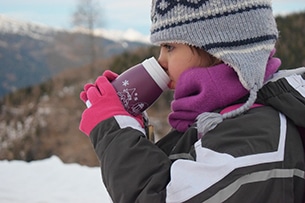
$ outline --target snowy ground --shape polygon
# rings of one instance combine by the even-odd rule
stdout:
[[[54,156],[51,158],[39,161],[34,161],[29,163],[21,161],[0,161],[0,202],[3,203],[80,203],[109,203],[111,201],[101,180],[100,168],[96,167],[92,168],[75,164],[64,164],[58,157]]]

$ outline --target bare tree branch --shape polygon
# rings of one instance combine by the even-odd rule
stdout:
[[[88,31],[89,35],[88,41],[89,41],[88,45],[90,46],[90,52],[92,72],[94,68],[96,59],[95,37],[94,32],[94,31],[97,27],[102,25],[102,9],[98,1],[96,0],[77,0],[77,6],[75,11],[73,14],[72,18],[72,22],[73,26],[80,27],[85,29]]]

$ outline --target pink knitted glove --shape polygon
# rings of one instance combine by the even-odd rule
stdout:
[[[90,83],[86,83],[88,84],[85,84],[84,89],[85,90],[80,93],[80,99],[87,105],[88,109],[91,105],[90,101],[88,99],[87,95],[87,91],[88,91],[90,87],[94,87],[94,85]]]
[[[88,83],[86,85],[85,83],[84,89],[85,90],[80,93],[80,99],[85,103],[88,108],[91,106],[90,100],[89,102],[87,95],[87,92],[90,87],[94,87],[94,84]],[[103,74],[102,76],[104,76],[109,80],[107,81],[111,82],[118,77],[118,74],[113,72],[109,70],[106,70]]]
[[[83,91],[79,94],[82,101],[86,102],[88,108],[83,112],[82,117],[79,128],[83,132],[89,137],[90,133],[95,126],[102,121],[114,116],[119,115],[123,115],[132,117],[136,119],[141,125],[143,127],[142,117],[140,116],[135,117],[128,113],[123,106],[115,90],[110,82],[116,78],[118,75],[110,71],[106,71],[103,75],[97,78],[95,84],[86,84]]]

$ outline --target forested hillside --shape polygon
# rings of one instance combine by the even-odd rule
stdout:
[[[280,33],[280,37],[277,44],[277,56],[282,59],[282,69],[288,69],[296,67],[305,66],[305,10],[304,12],[286,16],[284,17],[277,17],[276,19]]]

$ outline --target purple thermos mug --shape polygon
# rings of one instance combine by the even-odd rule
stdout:
[[[153,56],[150,58],[145,60],[141,63],[134,66],[125,71],[116,78],[112,83],[112,84],[116,90],[119,97],[123,105],[128,112],[133,115],[139,115],[155,102],[159,97],[162,93],[162,92],[168,88],[168,84],[170,80],[168,76]]]

